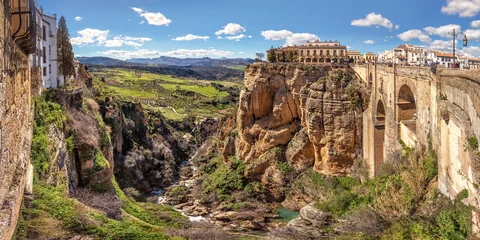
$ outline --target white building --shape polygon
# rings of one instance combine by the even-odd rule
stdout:
[[[428,51],[422,46],[415,46],[411,44],[403,44],[405,45],[400,45],[397,47],[393,49],[393,60],[396,64],[409,65],[413,65],[417,66],[420,65],[424,65],[427,61],[428,55]]]
[[[64,81],[60,78],[58,78],[57,51],[57,41],[56,37],[57,33],[57,23],[56,14],[49,15],[44,12],[41,6],[40,9],[36,8],[37,14],[37,52],[30,57],[32,67],[39,67],[41,72],[42,80],[44,88],[57,88],[64,85]]]

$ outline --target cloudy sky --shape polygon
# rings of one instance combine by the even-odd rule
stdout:
[[[283,0],[268,1],[264,0],[113,0],[36,0],[49,13],[55,13],[59,16],[65,16],[76,56],[106,56],[120,59],[157,57],[161,55],[179,57],[255,57],[255,52],[263,52],[273,46],[302,44],[309,40],[337,40],[351,49],[378,53],[404,43],[421,45],[434,49],[451,51],[452,39],[448,34],[454,29],[464,32],[470,40],[468,48],[457,47],[461,51],[480,57],[480,0],[344,0],[340,1],[302,0],[291,1]]]

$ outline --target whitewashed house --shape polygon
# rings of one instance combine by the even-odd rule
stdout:
[[[42,79],[42,84],[44,88],[53,88],[55,89],[64,85],[63,79],[58,77],[57,52],[57,41],[56,37],[57,33],[57,18],[56,14],[50,15],[44,12],[41,6],[39,10],[36,6],[35,8],[37,12],[36,16],[37,28],[37,52],[30,57],[31,67],[36,68],[40,68]]]

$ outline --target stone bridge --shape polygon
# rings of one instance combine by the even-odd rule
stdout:
[[[383,163],[392,159],[392,153],[402,148],[402,143],[409,147],[432,146],[438,155],[439,185],[440,191],[451,198],[455,197],[461,190],[468,189],[470,203],[478,208],[479,164],[480,158],[477,149],[472,149],[469,139],[473,142],[480,137],[480,70],[464,70],[439,68],[435,74],[427,67],[416,67],[377,65],[354,65],[350,66],[356,73],[368,86],[371,91],[371,96],[368,109],[364,112],[363,121],[363,156],[369,163],[372,175],[378,173]]]

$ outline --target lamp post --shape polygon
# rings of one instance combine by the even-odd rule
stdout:
[[[458,33],[455,32],[455,29],[453,29],[453,32],[449,32],[448,34],[453,36],[453,65],[454,69],[456,66],[456,60],[455,51],[456,53],[455,39],[458,35],[462,35],[464,36],[463,41],[463,46],[466,47],[468,43],[468,40],[466,35],[462,32],[461,31]]]

